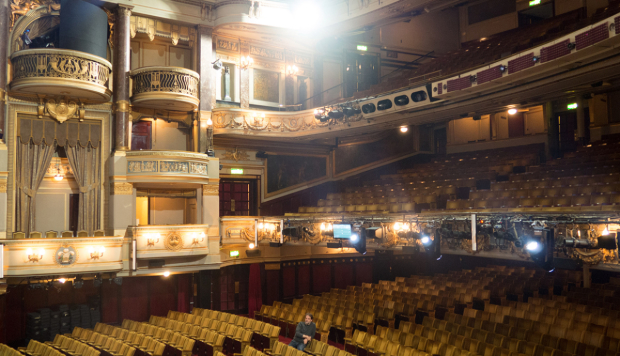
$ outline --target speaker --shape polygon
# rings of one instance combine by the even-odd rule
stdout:
[[[105,59],[107,55],[108,21],[107,15],[104,10],[93,4],[80,0],[61,0],[60,24],[59,35],[59,47],[63,49],[68,49],[80,51],[92,54]]]
[[[342,246],[342,242],[340,241],[336,242],[327,242],[327,248],[341,248]]]
[[[261,159],[265,158],[268,158],[268,154],[266,152],[262,151],[258,151],[258,153],[257,151],[255,157]]]
[[[247,257],[260,257],[261,255],[261,250],[257,249],[254,249],[250,250],[246,250],[246,253]]]

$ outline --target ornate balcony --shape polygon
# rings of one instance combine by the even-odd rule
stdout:
[[[147,226],[131,226],[127,228],[127,236],[136,239],[136,244],[137,258],[142,259],[172,257],[205,256],[209,253],[209,244],[208,233],[209,225],[151,225]]]
[[[182,151],[168,151],[147,150],[143,151],[126,151],[126,159],[127,163],[126,172],[128,182],[170,182],[207,184],[210,178],[219,178],[219,160],[215,158],[210,158],[205,154]]]
[[[117,272],[123,269],[122,253],[124,241],[124,237],[89,237],[87,238],[21,239],[8,239],[3,241],[4,246],[4,256],[5,276],[10,277],[89,273],[112,272]]]
[[[197,108],[199,103],[199,74],[193,71],[184,68],[174,67],[161,67],[153,66],[136,69],[131,72],[132,83],[132,104],[136,106],[155,109],[161,109],[188,112]]]
[[[79,51],[49,48],[45,49],[29,49],[16,52],[11,55],[11,59],[13,71],[13,76],[10,86],[11,90],[24,93],[57,95],[101,101],[109,101],[112,92],[107,87],[112,67],[111,63],[104,59],[97,56]]]

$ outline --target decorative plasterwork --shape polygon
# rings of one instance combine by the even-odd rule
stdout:
[[[114,182],[113,184],[112,182],[111,193],[114,195],[132,195],[133,193],[133,185],[132,183],[122,182]]]
[[[189,42],[189,46],[192,47],[196,38],[196,30],[191,27],[174,24],[172,24],[159,20],[136,16],[131,16],[130,25],[130,32],[132,39],[138,33],[143,33],[147,35],[151,41],[154,40],[155,36],[172,39],[173,45],[177,45],[179,40],[185,41]]]
[[[139,173],[179,173],[208,176],[208,172],[207,163],[186,162],[170,161],[129,161],[127,164],[127,172],[132,174]]]
[[[183,238],[177,231],[171,231],[166,237],[164,241],[164,244],[167,250],[174,251],[174,252],[179,251],[184,248],[183,247],[184,243]]]
[[[326,128],[330,125],[326,122],[321,122],[314,117],[313,111],[296,112],[283,114],[265,113],[265,117],[259,116],[259,113],[249,110],[229,109],[231,110],[219,110],[214,112],[212,118],[215,129],[233,129],[255,131],[266,131],[295,132]],[[362,120],[362,114],[349,118],[348,123],[356,122]]]
[[[246,150],[240,150],[237,146],[234,150],[232,149],[228,149],[224,154],[222,158],[222,159],[227,160],[233,160],[236,162],[249,160],[249,155],[248,155]]]
[[[47,6],[47,12],[56,11],[60,10],[60,0],[12,0],[10,6],[11,10],[10,23],[10,30],[12,30],[17,20],[21,17],[25,15],[30,11],[35,9],[40,6]]]
[[[284,51],[271,48],[267,48],[250,45],[250,55],[264,58],[276,60],[280,61],[284,61]]]
[[[7,191],[7,184],[6,180],[0,182],[0,193],[6,193]]]
[[[48,99],[45,104],[45,108],[50,116],[55,119],[60,123],[62,123],[68,119],[76,116],[76,114],[78,111],[79,107],[76,101],[64,99],[59,99],[58,102],[54,99]],[[79,119],[83,120],[83,115],[79,115]],[[42,117],[41,113],[38,117]]]
[[[219,194],[219,185],[203,185],[203,196],[218,196]]]
[[[208,155],[201,153],[188,152],[176,151],[162,151],[152,150],[150,151],[128,151],[126,154],[127,157],[131,157],[138,156],[142,157],[149,156],[172,156],[182,158],[203,159],[207,159]]]
[[[227,39],[217,38],[216,43],[216,49],[218,50],[222,50],[235,52],[239,52],[239,43]]]

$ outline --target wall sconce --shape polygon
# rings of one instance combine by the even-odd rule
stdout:
[[[42,260],[44,253],[44,249],[40,248],[37,254],[35,254],[31,248],[28,248],[26,252],[27,258],[28,258],[28,262],[38,262],[41,260]]]
[[[102,258],[105,251],[105,247],[103,246],[99,246],[97,247],[89,247],[90,260],[91,259],[99,259],[101,256]]]
[[[291,65],[288,65],[286,70],[286,74],[290,76],[295,75],[299,72],[299,68],[295,65],[289,66]]]
[[[153,246],[160,241],[160,234],[158,233],[154,233],[152,234],[145,234],[145,235],[147,239],[147,246]]]
[[[241,59],[240,63],[240,67],[243,69],[247,69],[252,66],[254,61],[253,60],[250,56],[242,56]]]
[[[198,233],[192,233],[193,238],[192,241],[193,244],[197,244],[203,242],[204,242],[206,235],[203,231],[199,236]]]

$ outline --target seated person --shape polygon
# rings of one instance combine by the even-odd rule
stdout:
[[[312,338],[314,338],[316,331],[316,325],[313,321],[313,317],[311,313],[306,313],[304,321],[298,323],[295,335],[289,345],[296,348],[301,351],[308,345]]]

